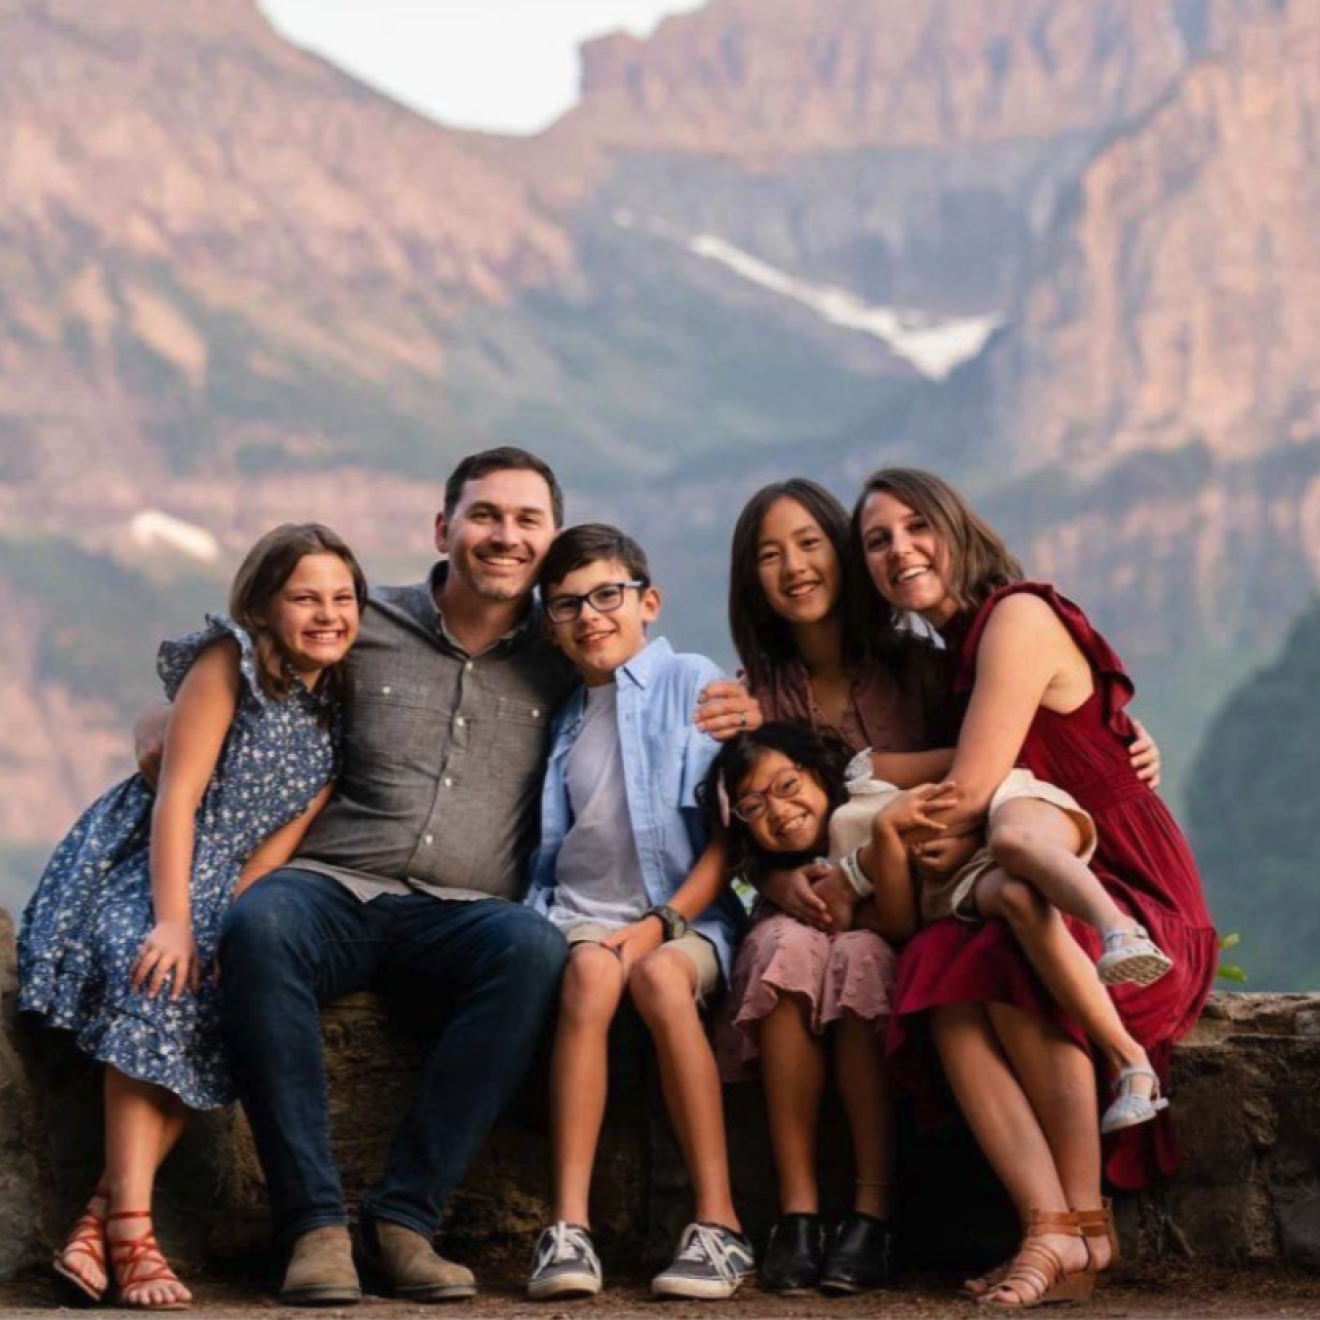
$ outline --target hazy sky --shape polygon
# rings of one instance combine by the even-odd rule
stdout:
[[[451,125],[533,133],[552,121],[576,100],[578,78],[577,45],[584,38],[623,28],[645,35],[663,15],[699,9],[703,0],[259,0],[265,12],[284,35],[326,57],[398,99]]]

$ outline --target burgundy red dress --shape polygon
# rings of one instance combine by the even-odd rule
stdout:
[[[1193,1027],[1210,990],[1217,963],[1217,944],[1194,859],[1180,830],[1158,795],[1135,776],[1127,752],[1135,732],[1125,709],[1135,690],[1116,654],[1075,605],[1046,584],[1022,582],[998,590],[977,613],[963,641],[955,685],[959,694],[969,693],[974,683],[977,651],[991,612],[1008,594],[1031,593],[1050,604],[1091,666],[1096,684],[1092,695],[1076,710],[1064,715],[1039,708],[1015,763],[1072,794],[1095,819],[1099,842],[1092,868],[1120,909],[1136,918],[1174,962],[1173,970],[1151,986],[1115,986],[1112,997],[1127,1028],[1149,1053],[1161,1080],[1165,1082],[1172,1045]],[[1005,924],[995,919],[976,927],[949,917],[919,932],[900,957],[889,1043],[901,1071],[916,1076],[930,1063],[923,1014],[932,1007],[959,1002],[1002,1002],[1051,1020],[1085,1046],[1088,1042],[1075,1022],[1064,1016],[1041,985]],[[1156,1121],[1117,1133],[1106,1150],[1105,1175],[1119,1188],[1146,1186],[1154,1171],[1170,1174],[1177,1165],[1179,1150],[1166,1114]],[[1100,953],[1100,937],[1093,928],[1069,918],[1067,926],[1092,958]]]

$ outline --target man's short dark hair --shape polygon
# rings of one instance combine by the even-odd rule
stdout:
[[[499,471],[522,470],[534,472],[545,480],[550,492],[554,527],[562,527],[564,518],[564,501],[562,489],[553,471],[547,463],[528,451],[514,446],[502,446],[469,455],[462,459],[450,475],[445,486],[443,513],[446,520],[451,520],[467,483]]]
[[[649,566],[645,553],[635,540],[617,528],[602,523],[585,523],[566,529],[555,539],[543,562],[539,580],[543,592],[559,584],[572,573],[591,564],[607,560],[618,562],[632,578],[650,586],[651,578]]]

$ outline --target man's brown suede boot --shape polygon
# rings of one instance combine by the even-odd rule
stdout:
[[[469,1269],[440,1257],[426,1236],[389,1221],[377,1220],[366,1226],[364,1237],[376,1250],[371,1261],[389,1283],[393,1295],[401,1299],[425,1303],[467,1299],[477,1294],[476,1278]]]
[[[279,1296],[282,1304],[293,1306],[323,1306],[353,1304],[361,1301],[362,1293],[352,1256],[351,1242],[347,1226],[330,1225],[309,1230],[295,1240]]]

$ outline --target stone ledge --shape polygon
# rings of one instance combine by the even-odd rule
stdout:
[[[1137,1261],[1170,1256],[1292,1264],[1320,1270],[1320,995],[1214,995],[1199,1026],[1176,1050],[1172,1088],[1185,1158],[1180,1176],[1156,1190],[1120,1200],[1120,1225],[1128,1255]],[[101,1152],[97,1070],[45,1032],[37,1038],[15,1026],[12,926],[0,912],[0,1280],[43,1261],[98,1171]],[[684,1174],[661,1106],[647,1042],[635,1023],[623,1022],[614,1042],[614,1087],[600,1154],[593,1213],[602,1247],[626,1268],[663,1257],[690,1213]],[[236,1112],[208,1115],[194,1124],[163,1176],[158,1216],[164,1238],[185,1262],[253,1262],[268,1249],[264,1190],[245,1124]],[[390,1133],[409,1100],[421,1045],[368,994],[334,1003],[324,1014],[336,1148],[348,1194],[353,1200],[381,1166]],[[456,1252],[495,1271],[522,1266],[533,1233],[546,1222],[549,1167],[541,1065],[498,1125],[450,1209],[444,1233]],[[908,1127],[900,1147],[906,1259],[918,1264],[975,1263],[1011,1247],[1013,1220],[999,1190],[961,1129],[918,1133]],[[726,1092],[735,1194],[751,1230],[763,1230],[774,1214],[774,1189],[760,1091],[745,1085]],[[821,1124],[826,1198],[838,1205],[847,1193],[846,1138],[840,1116],[827,1107]]]

